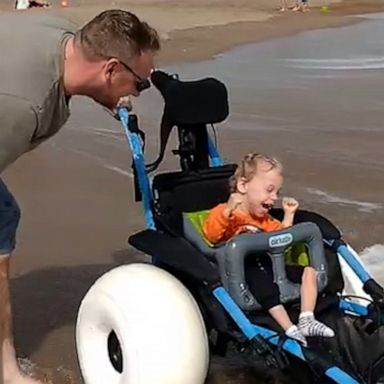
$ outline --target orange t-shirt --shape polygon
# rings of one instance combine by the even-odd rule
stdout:
[[[218,205],[211,210],[203,225],[203,232],[207,240],[213,244],[223,241],[229,240],[233,236],[246,232],[250,233],[260,230],[266,232],[277,231],[282,229],[283,227],[282,223],[268,214],[261,218],[256,218],[247,213],[237,210],[234,211],[230,217],[226,217],[223,212],[226,207],[226,203]]]

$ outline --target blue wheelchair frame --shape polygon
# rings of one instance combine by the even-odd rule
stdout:
[[[221,304],[247,338],[251,340],[258,336],[268,340],[271,344],[278,345],[285,351],[304,361],[307,361],[303,352],[305,347],[291,339],[286,339],[280,346],[280,338],[278,333],[258,325],[251,323],[243,312],[223,287],[218,287],[214,289],[213,294]],[[142,194],[142,199],[147,229],[157,230],[156,228],[151,208],[153,198],[149,178],[145,166],[144,156],[141,139],[139,135],[129,129],[129,111],[125,108],[119,108],[118,113],[126,135],[133,157],[134,165],[137,172],[139,187]],[[360,279],[363,284],[373,279],[356,258],[345,245],[335,244],[334,251],[341,255],[346,262]],[[337,383],[348,384],[356,384],[361,383],[336,366],[332,366],[325,371],[325,375]],[[357,316],[364,316],[369,313],[366,307],[355,302],[343,299],[339,300],[339,309],[350,314]],[[219,166],[223,164],[212,138],[208,135],[208,144],[211,166]]]

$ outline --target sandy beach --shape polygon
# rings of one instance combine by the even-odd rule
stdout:
[[[126,246],[128,236],[143,227],[142,210],[133,200],[130,153],[121,149],[125,143],[118,124],[90,101],[74,99],[72,118],[56,137],[33,152],[21,158],[3,175],[21,205],[23,214],[19,234],[18,247],[13,259],[12,280],[16,345],[20,355],[26,357],[39,366],[37,370],[56,384],[81,383],[76,357],[74,338],[74,328],[78,306],[86,291],[99,276],[116,265],[142,259],[141,255]],[[246,44],[295,35],[303,31],[339,27],[361,21],[350,16],[384,11],[384,2],[380,0],[348,0],[342,1],[310,0],[311,9],[308,13],[279,12],[279,2],[275,0],[245,1],[213,0],[208,3],[202,0],[147,0],[103,2],[98,0],[69,0],[69,7],[61,8],[59,0],[53,0],[51,9],[27,11],[53,13],[65,16],[80,25],[105,8],[122,8],[131,10],[157,28],[162,38],[162,50],[158,58],[159,66],[174,66],[206,60],[226,50]],[[354,189],[355,181],[335,183],[328,171],[336,164],[325,161],[320,164],[313,159],[312,154],[303,151],[298,154],[286,152],[285,159],[301,186],[315,185],[318,180],[325,190],[332,185],[340,195],[347,189]],[[241,135],[225,130],[222,140],[222,149],[233,161],[245,151],[255,136],[252,132],[243,131]],[[361,176],[361,197],[369,201],[377,199],[372,189],[384,190],[382,178],[373,169]],[[378,234],[384,229],[383,222],[367,214],[365,225],[382,228],[368,239],[353,231],[347,231],[347,236],[360,248],[380,241]],[[161,102],[155,100],[153,106],[144,101],[137,104],[143,125],[156,126],[160,118]],[[361,215],[357,213],[347,217],[346,210],[321,206],[323,214],[330,214],[340,225],[361,224]],[[282,152],[289,137],[283,135],[278,139],[268,132],[257,137],[270,152]],[[239,375],[232,379],[219,364],[208,383],[240,383]],[[354,164],[340,164],[337,173],[355,172]],[[158,132],[152,130],[148,136],[153,139],[147,150],[153,155]],[[0,0],[0,12],[12,12],[12,3]],[[303,135],[300,142],[302,146],[314,138]],[[355,143],[365,140],[362,133],[355,137]],[[24,360],[25,367],[35,371],[29,360]],[[343,145],[343,135],[337,136],[337,145]],[[307,201],[307,208],[314,209],[319,207]],[[328,12],[321,11],[320,6],[328,5]],[[317,176],[312,169],[317,166]]]
[[[304,14],[300,12],[279,12],[280,2],[276,0],[262,0],[255,2],[244,0],[237,1],[227,0],[215,0],[207,2],[203,0],[192,1],[188,0],[144,0],[110,1],[106,2],[99,0],[68,0],[68,7],[62,7],[59,0],[51,0],[52,8],[48,10],[32,10],[32,12],[52,12],[68,18],[80,25],[104,9],[117,8],[127,9],[135,13],[155,27],[159,32],[163,40],[163,47],[158,59],[160,64],[164,63],[189,62],[204,59],[227,49],[240,45],[276,37],[286,36],[310,29],[334,27],[353,22],[348,16],[380,11],[384,10],[384,3],[379,0],[314,0],[310,1],[311,11]],[[10,11],[13,3],[5,0],[0,0],[0,11]],[[326,12],[321,11],[322,6],[328,7]]]

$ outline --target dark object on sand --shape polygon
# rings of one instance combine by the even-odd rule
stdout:
[[[15,3],[15,9],[19,10],[23,10],[33,8],[47,8],[51,6],[47,1],[39,0],[16,0]]]

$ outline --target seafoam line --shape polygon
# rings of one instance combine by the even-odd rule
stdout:
[[[332,203],[344,205],[349,205],[356,206],[359,211],[363,212],[370,213],[384,207],[378,203],[367,202],[355,200],[350,199],[337,196],[318,189],[312,188],[306,188],[307,192],[313,195],[320,197],[324,202],[328,203]]]
[[[107,162],[102,158],[98,156],[80,150],[69,148],[64,148],[56,146],[59,149],[64,149],[74,153],[92,160],[98,163],[103,167],[109,170],[111,170],[121,175],[128,176],[126,177],[132,178],[134,177],[133,173],[120,168]]]

